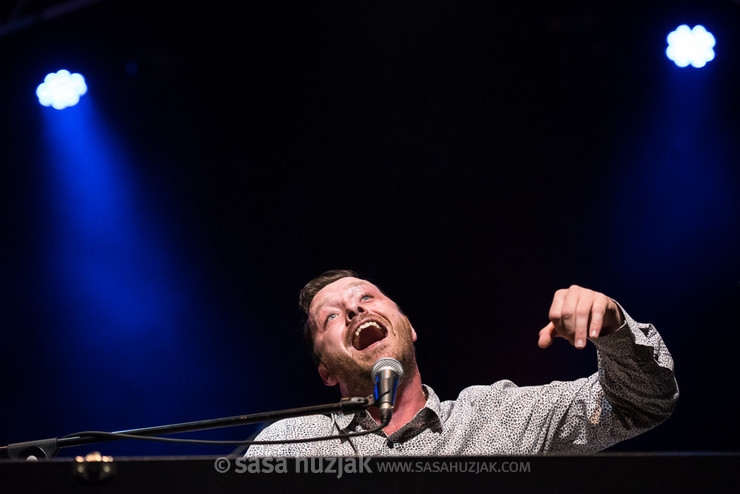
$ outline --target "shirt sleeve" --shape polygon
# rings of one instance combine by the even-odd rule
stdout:
[[[274,423],[268,426],[259,433],[254,439],[258,441],[271,441],[280,440],[288,438],[292,438],[295,434],[291,434],[291,428],[289,420],[282,420]],[[277,457],[290,456],[289,446],[285,444],[280,444],[264,445],[256,444],[250,446],[244,454],[245,457]]]
[[[329,436],[336,434],[332,418],[326,415],[313,415],[305,417],[298,417],[280,420],[263,429],[254,440],[261,441],[280,441],[313,437]],[[245,453],[244,457],[281,457],[304,456],[321,456],[325,448],[330,448],[334,443],[327,446],[327,442],[298,442],[300,443],[268,444],[255,444],[250,446]]]
[[[504,415],[505,428],[517,454],[562,453],[583,454],[599,451],[654,427],[668,418],[674,410],[679,393],[673,370],[673,360],[658,332],[652,325],[637,323],[624,310],[625,322],[615,333],[597,338],[589,338],[596,346],[598,358],[598,371],[590,377],[570,382],[556,381],[543,386],[519,387],[510,382],[497,383],[499,416]]]
[[[605,398],[610,406],[614,422],[613,426],[614,430],[630,437],[658,425],[669,417],[675,408],[679,393],[678,386],[675,379],[673,359],[661,337],[653,325],[637,323],[623,310],[625,324],[616,332],[602,338],[593,338],[592,341],[596,347],[599,361],[598,379]]]

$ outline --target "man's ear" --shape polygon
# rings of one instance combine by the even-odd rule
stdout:
[[[318,367],[319,374],[323,381],[326,386],[334,386],[338,384],[337,380],[332,373],[328,371],[323,363],[320,363]]]
[[[413,342],[416,342],[417,340],[417,335],[412,325],[411,329],[412,339]]]

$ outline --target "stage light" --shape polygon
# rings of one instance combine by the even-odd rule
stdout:
[[[62,69],[55,73],[51,73],[46,76],[43,83],[38,86],[36,92],[40,104],[44,106],[50,106],[58,110],[73,106],[79,102],[80,96],[84,95],[87,91],[87,87],[83,76],[78,73],[71,74],[69,71]]]
[[[701,25],[697,25],[692,29],[687,25],[683,24],[670,33],[669,33],[666,39],[668,44],[665,55],[679,67],[683,68],[689,65],[696,68],[701,68],[708,62],[714,59],[715,54],[713,49],[716,43],[715,37]]]

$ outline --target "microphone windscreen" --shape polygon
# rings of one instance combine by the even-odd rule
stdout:
[[[389,357],[378,359],[374,365],[372,369],[372,378],[374,382],[380,373],[385,369],[390,369],[398,375],[399,382],[400,381],[404,373],[402,364],[398,361]]]

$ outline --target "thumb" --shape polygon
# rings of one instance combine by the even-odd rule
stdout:
[[[553,332],[555,328],[554,324],[551,322],[546,326],[540,330],[539,335],[538,346],[543,349],[548,347],[552,344],[553,340]]]

